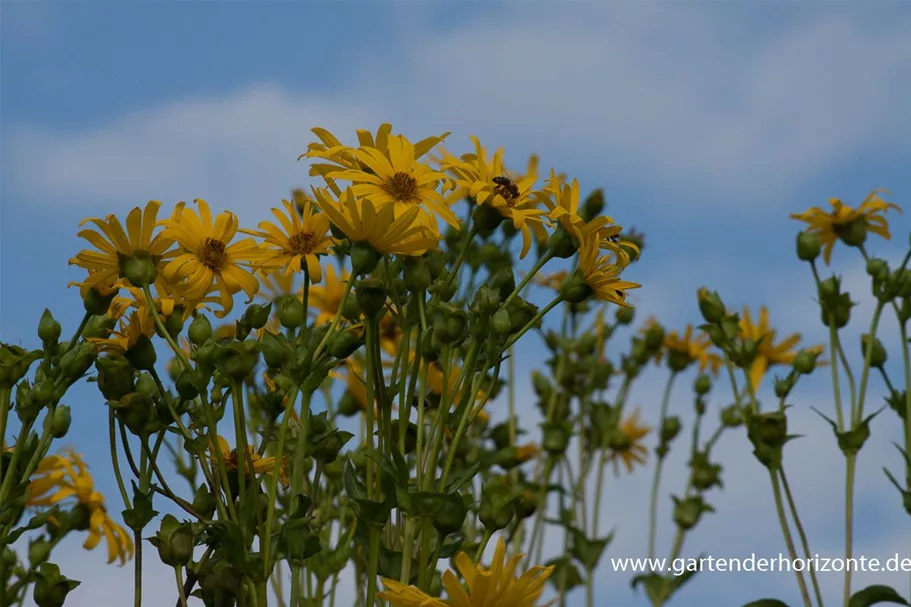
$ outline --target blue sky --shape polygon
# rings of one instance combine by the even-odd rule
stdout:
[[[694,291],[704,283],[721,291],[731,306],[768,304],[782,333],[800,330],[821,342],[807,269],[792,258],[796,224],[786,216],[837,196],[855,205],[873,188],[885,186],[900,205],[911,197],[911,115],[905,110],[911,89],[911,6],[905,3],[743,2],[656,3],[172,2],[2,2],[0,222],[0,338],[34,345],[36,320],[48,305],[69,331],[79,320],[78,295],[65,285],[81,275],[65,261],[82,246],[75,235],[81,217],[124,212],[154,197],[168,204],[197,197],[238,212],[248,226],[259,220],[292,188],[311,183],[296,157],[305,150],[313,126],[324,126],[349,141],[356,127],[374,129],[384,121],[414,139],[452,130],[446,148],[462,154],[474,133],[489,147],[505,146],[507,162],[522,168],[529,153],[539,153],[543,165],[579,178],[584,191],[604,187],[610,216],[647,233],[647,255],[628,275],[644,285],[635,299],[643,314],[656,313],[671,327],[698,320]],[[748,478],[733,478],[691,550],[731,556],[781,550],[766,485]],[[821,509],[809,525],[824,550],[840,549],[839,475],[825,469],[831,435],[806,406],[830,409],[821,380],[805,387],[796,422],[812,436],[795,448],[795,474],[807,502]],[[885,422],[861,476],[869,486],[861,505],[858,550],[909,553],[908,540],[890,540],[897,528],[908,538],[907,518],[881,474],[881,465],[897,465]],[[732,604],[740,591],[768,592],[796,603],[793,580],[780,574],[712,575],[695,580],[681,595],[679,605]],[[100,401],[86,388],[73,394],[79,411],[69,440],[86,454],[111,500]],[[85,582],[83,600],[104,604],[104,585],[114,578],[100,554],[82,555],[76,544],[71,555]],[[612,555],[638,555],[642,517],[607,499],[607,509],[625,532]],[[870,242],[873,251],[899,257],[908,235],[908,219],[893,217],[893,242]],[[629,593],[625,579],[603,569],[603,586],[617,604],[645,604]],[[852,252],[840,251],[833,264],[852,285],[863,285],[863,271]],[[658,371],[636,399],[654,417],[663,379]],[[731,469],[753,465],[745,444],[732,441],[725,459]],[[646,471],[618,482],[617,495],[644,491],[650,475]],[[541,352],[530,347],[519,368],[540,366]],[[760,523],[745,526],[737,514],[755,511]],[[129,571],[116,570],[116,584],[129,585]],[[832,597],[841,582],[831,576]]]

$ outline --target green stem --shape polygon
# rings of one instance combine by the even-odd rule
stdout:
[[[805,554],[808,559],[813,558],[805,531],[799,517],[795,501],[791,492],[784,468],[782,467],[779,472],[786,499]],[[814,592],[818,607],[823,607],[823,603],[815,569],[810,566],[809,570]]]
[[[501,307],[505,307],[513,298],[517,296],[534,277],[537,273],[547,262],[553,258],[553,252],[549,249],[548,249],[507,298],[503,303]]]
[[[175,578],[178,589],[179,599],[181,607],[187,607],[187,600],[186,596],[184,592],[184,587],[182,578],[181,567],[179,566],[174,567],[175,574]]]
[[[656,541],[658,494],[661,476],[664,460],[666,455],[666,451],[659,451],[657,460],[650,494],[648,551],[649,559],[653,559],[655,555],[655,545]],[[667,416],[669,405],[670,396],[677,373],[673,370],[666,383],[661,405],[658,427],[662,427]],[[666,445],[659,445],[659,450],[663,447],[666,449]]]
[[[369,555],[367,577],[367,599],[365,605],[371,607],[375,606],[377,587],[377,577],[379,557],[380,539],[380,528],[372,524],[368,530],[369,536]]]
[[[482,537],[481,541],[478,546],[473,561],[474,564],[477,565],[492,536],[492,533],[489,529],[485,528]]]
[[[789,556],[792,562],[797,561],[797,556],[783,504],[782,494],[778,477],[771,469],[769,473],[772,486],[777,513]],[[795,573],[805,607],[812,607],[811,601],[804,577],[802,572],[795,569]]]

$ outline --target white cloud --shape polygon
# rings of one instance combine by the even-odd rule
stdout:
[[[911,125],[898,100],[906,97],[911,59],[911,28],[903,22],[881,31],[834,13],[807,23],[795,23],[761,40],[733,40],[729,21],[699,10],[616,5],[574,5],[572,11],[506,9],[498,19],[469,21],[450,29],[403,36],[394,57],[367,58],[335,92],[300,95],[267,83],[215,97],[193,98],[131,112],[70,133],[17,125],[8,154],[18,186],[40,198],[109,204],[152,197],[171,198],[211,197],[235,208],[262,208],[305,180],[306,169],[294,162],[310,139],[308,128],[321,124],[347,136],[356,128],[373,128],[383,119],[415,137],[450,129],[456,131],[452,145],[458,152],[469,144],[467,134],[479,133],[489,145],[510,143],[512,159],[531,151],[545,151],[544,162],[557,160],[573,171],[600,171],[599,179],[664,195],[684,193],[703,200],[746,205],[787,192],[868,146],[906,146]]]

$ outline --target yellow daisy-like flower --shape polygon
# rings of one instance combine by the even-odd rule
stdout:
[[[108,296],[119,291],[124,286],[124,281],[114,274],[108,273],[106,277],[101,275],[105,271],[89,270],[88,277],[83,281],[72,281],[67,284],[68,287],[78,286],[80,289],[80,296],[84,301],[88,295],[90,290],[94,288],[97,292],[103,296]]]
[[[775,344],[776,331],[770,327],[768,309],[764,305],[760,309],[758,323],[753,322],[749,309],[745,306],[740,321],[740,329],[743,338],[758,342],[758,353],[749,371],[750,380],[754,390],[758,390],[761,382],[768,368],[774,365],[792,365],[797,352],[795,348],[801,339],[800,333],[793,333],[779,343]],[[819,345],[810,349],[819,352],[823,351],[823,346]],[[822,362],[816,363],[821,366]]]
[[[650,433],[653,428],[640,423],[640,412],[638,407],[634,412],[622,421],[618,427],[618,439],[611,442],[608,460],[613,462],[615,474],[619,474],[619,466],[622,461],[628,473],[633,471],[635,465],[645,463],[648,451],[644,444],[642,439]]]
[[[610,302],[620,306],[631,307],[626,302],[627,292],[625,291],[641,287],[640,284],[622,280],[620,276],[623,267],[616,264],[609,255],[599,256],[600,248],[597,240],[591,239],[584,241],[579,251],[579,269],[582,273],[586,283],[592,290],[595,297],[599,300]]]
[[[157,215],[161,205],[160,201],[149,201],[143,210],[138,207],[131,210],[126,219],[126,231],[116,215],[110,214],[105,219],[93,218],[84,219],[80,224],[93,223],[97,229],[84,229],[77,234],[93,245],[97,250],[84,249],[70,259],[69,264],[89,270],[89,276],[84,284],[97,289],[101,292],[108,292],[114,280],[127,278],[124,270],[130,270],[131,259],[149,265],[153,271],[139,272],[144,280],[153,280],[154,270],[161,270],[163,262],[174,255],[175,251],[167,251],[174,241],[163,233],[154,235]],[[136,267],[129,274],[136,280]]]
[[[252,273],[243,268],[241,264],[250,265],[261,258],[260,246],[251,238],[230,244],[238,231],[238,221],[235,214],[228,212],[220,213],[214,221],[208,204],[203,199],[196,199],[199,213],[180,204],[171,218],[160,222],[165,228],[163,235],[172,238],[181,245],[182,250],[164,269],[163,276],[170,282],[190,301],[199,301],[217,290],[222,310],[214,313],[221,319],[233,309],[233,296],[243,289],[251,301],[259,289],[259,282]]]
[[[352,148],[346,146],[328,130],[318,127],[311,130],[320,141],[312,143],[308,146],[308,152],[300,157],[320,158],[329,160],[334,164],[315,163],[311,166],[310,175],[326,177],[331,173],[338,170],[340,165],[349,169],[362,170],[367,169],[367,165],[359,162],[356,156],[352,154]],[[392,126],[388,123],[382,123],[379,127],[375,136],[370,131],[361,129],[356,130],[359,146],[377,148],[384,154],[388,154],[388,143],[391,133]],[[437,137],[428,137],[414,144],[414,156],[415,160],[419,159],[433,148],[443,141],[451,133],[447,132]]]
[[[535,278],[534,281],[537,285],[548,288],[559,292],[563,284],[568,277],[568,273],[565,269],[545,275],[540,275]]]
[[[451,203],[469,196],[475,199],[477,204],[490,206],[503,217],[511,221],[516,229],[521,230],[524,244],[519,258],[524,258],[530,249],[533,235],[539,242],[547,238],[543,217],[546,212],[538,208],[532,189],[537,180],[536,163],[530,166],[529,173],[520,178],[513,179],[506,171],[503,164],[503,150],[498,148],[491,160],[487,161],[487,152],[482,146],[477,137],[471,136],[476,148],[475,154],[467,154],[458,159],[446,154],[440,165],[456,178],[457,189],[446,199]]]
[[[902,212],[900,207],[893,203],[885,202],[878,194],[887,190],[877,189],[870,193],[864,201],[856,210],[836,198],[829,200],[832,210],[828,212],[820,207],[813,207],[801,214],[792,214],[791,218],[805,222],[809,224],[808,232],[815,235],[823,247],[823,255],[826,266],[830,263],[832,251],[836,241],[840,238],[847,244],[856,245],[862,244],[868,231],[889,240],[890,236],[888,222],[885,215],[890,208]]]
[[[134,556],[134,548],[131,538],[125,530],[111,519],[104,505],[104,497],[94,489],[93,480],[85,464],[79,455],[69,449],[62,455],[50,455],[40,462],[31,480],[27,490],[27,504],[31,506],[49,507],[73,497],[81,507],[85,507],[89,511],[88,536],[83,546],[86,550],[93,550],[100,542],[103,536],[106,540],[108,549],[108,564],[119,559],[121,566]]]
[[[88,338],[87,341],[96,345],[101,352],[110,352],[123,355],[137,345],[142,337],[151,338],[155,331],[154,319],[148,306],[142,306],[132,311],[128,317],[121,317],[118,328],[107,338]]]
[[[252,446],[247,446],[248,453],[244,467],[249,472],[251,468],[253,473],[258,474],[266,473],[269,474],[274,471],[276,464],[276,457],[261,457]],[[226,467],[230,470],[238,470],[240,465],[240,458],[236,449],[232,449],[223,437],[219,436],[217,438],[218,448],[225,462]],[[283,459],[282,463],[279,469],[279,480],[283,485],[288,485],[290,481],[287,475],[287,462]],[[217,462],[218,458],[214,450],[210,446],[210,458],[212,462]]]
[[[379,207],[392,206],[396,217],[413,208],[419,211],[417,222],[439,235],[438,217],[457,229],[460,225],[458,218],[452,211],[439,190],[441,185],[448,190],[452,185],[446,175],[418,161],[416,156],[419,151],[404,135],[386,135],[385,148],[362,144],[359,148],[335,149],[317,154],[307,153],[312,156],[324,156],[340,165],[334,170],[322,166],[319,173],[332,180],[350,181],[354,195],[368,199]],[[351,166],[351,158],[357,161],[358,167]]]
[[[717,354],[709,350],[712,345],[711,338],[703,332],[695,336],[693,327],[688,324],[682,336],[676,331],[670,331],[665,336],[664,344],[667,349],[685,355],[690,361],[698,363],[700,372],[705,372],[708,368],[713,374],[717,375],[723,363],[722,358]],[[659,359],[662,354],[659,352]]]
[[[190,318],[193,312],[202,309],[208,309],[208,303],[217,302],[217,298],[207,297],[200,301],[188,301],[179,293],[169,286],[166,281],[159,279],[153,285],[153,295],[152,300],[157,312],[164,317],[172,315],[179,305],[183,308],[182,315],[184,321]],[[142,289],[127,287],[128,297],[115,297],[111,304],[111,311],[115,311],[115,318],[119,318],[130,308],[140,309],[149,305]]]
[[[335,201],[327,190],[313,189],[318,205],[325,213],[331,222],[353,242],[367,242],[377,251],[384,255],[402,255],[417,256],[438,247],[439,239],[426,227],[417,222],[419,209],[414,205],[396,217],[393,205],[385,205],[378,209],[370,200],[358,200],[350,187],[344,192],[339,200]]]
[[[284,213],[278,209],[271,209],[280,223],[280,227],[270,222],[260,222],[258,231],[240,229],[240,232],[263,238],[262,253],[263,268],[270,271],[274,268],[286,276],[306,269],[312,282],[319,283],[322,279],[322,271],[318,256],[328,253],[333,240],[328,236],[329,221],[325,213],[313,213],[312,200],[306,199],[300,210],[289,201],[283,199]]]
[[[433,597],[416,588],[388,578],[382,578],[384,590],[377,595],[394,607],[535,607],[544,591],[546,582],[553,572],[554,566],[543,567],[539,566],[532,567],[516,578],[517,568],[524,555],[519,554],[507,559],[505,542],[501,536],[497,542],[495,553],[490,568],[474,565],[471,558],[464,551],[455,556],[455,565],[465,582],[464,586],[453,571],[446,570],[441,579],[447,595],[446,600]]]
[[[308,305],[317,312],[315,321],[316,325],[328,324],[334,319],[342,303],[346,287],[350,275],[347,271],[337,275],[334,265],[327,265],[324,277],[326,281],[322,284],[310,287]]]

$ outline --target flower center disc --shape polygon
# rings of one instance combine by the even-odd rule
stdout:
[[[223,268],[227,256],[226,251],[226,245],[221,241],[217,239],[209,237],[205,241],[199,256],[199,261],[211,270],[217,272]]]
[[[418,202],[418,185],[416,180],[410,174],[399,172],[393,175],[386,183],[384,188],[389,195],[395,200],[399,202]]]

